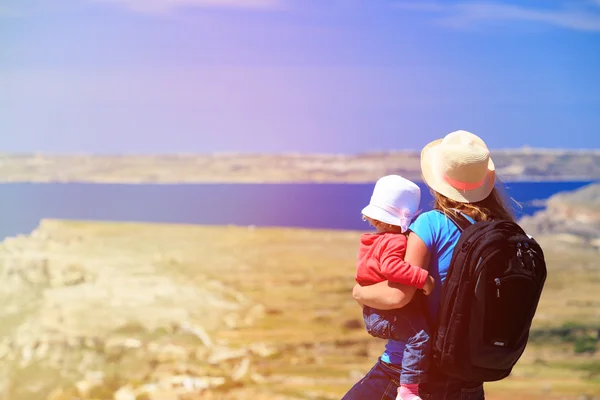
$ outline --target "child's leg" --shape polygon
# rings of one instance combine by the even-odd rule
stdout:
[[[398,310],[395,323],[391,326],[391,335],[392,339],[400,340],[406,343],[403,357],[402,370],[400,378],[401,387],[398,391],[398,399],[405,400],[416,400],[420,399],[418,392],[419,383],[424,382],[429,362],[429,358],[430,338],[428,332],[428,328],[421,302],[417,301],[413,301],[402,309]]]
[[[402,367],[401,380],[400,378],[401,385],[416,384],[423,383],[429,364],[429,359],[430,337],[426,330],[422,330],[418,332],[407,341],[404,352]]]
[[[424,382],[429,360],[429,356],[428,352],[430,343],[430,338],[426,330],[421,330],[409,339],[406,343],[403,359],[400,381],[401,385],[398,391],[398,398],[401,400],[420,400],[419,393],[419,384]]]
[[[383,339],[390,339],[392,325],[396,319],[394,315],[397,310],[384,311],[375,309],[364,305],[363,310],[363,316],[367,332],[375,337]]]

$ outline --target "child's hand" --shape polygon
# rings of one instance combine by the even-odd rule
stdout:
[[[423,290],[424,294],[428,296],[429,295],[431,294],[435,287],[435,280],[431,277],[433,276],[429,275],[423,288]]]

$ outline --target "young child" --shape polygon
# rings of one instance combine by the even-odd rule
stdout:
[[[377,233],[362,234],[357,265],[356,282],[362,286],[367,286],[386,280],[423,289],[426,295],[430,294],[434,287],[434,281],[427,271],[417,266],[412,266],[404,260],[409,225],[417,212],[420,201],[420,189],[415,183],[396,175],[390,175],[377,180],[369,205],[362,210],[363,217],[375,228]],[[400,379],[399,397],[403,400],[412,400],[421,399],[418,395],[418,385],[422,380],[428,357],[429,339],[427,322],[420,302],[416,298],[404,308],[386,311],[364,306],[363,315],[367,331],[374,337],[396,340],[406,343]]]

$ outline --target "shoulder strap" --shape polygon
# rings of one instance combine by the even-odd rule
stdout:
[[[467,219],[461,212],[452,212],[444,213],[444,212],[440,210],[435,210],[444,215],[454,223],[461,233],[470,226],[472,225],[472,222]]]

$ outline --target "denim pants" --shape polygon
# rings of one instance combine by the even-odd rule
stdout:
[[[430,355],[430,342],[429,331],[424,309],[420,300],[416,298],[403,308],[385,311],[375,309],[367,306],[363,306],[363,316],[367,330],[372,336],[383,339],[391,339],[406,343],[403,356],[400,380],[401,384],[418,384],[424,382],[425,374],[429,365]]]
[[[400,371],[400,366],[391,364],[387,364],[379,360],[374,367],[358,382],[345,394],[342,400],[395,400],[397,395],[397,390],[399,386],[398,378]],[[485,400],[484,392],[482,383],[474,383],[457,381],[434,371],[427,383],[419,386],[420,397],[424,400]]]
[[[433,364],[428,373],[428,381],[419,386],[420,396],[423,400],[485,400],[484,390],[482,382],[468,382],[455,379],[444,374],[438,371]]]
[[[400,384],[399,379],[401,370],[399,365],[387,364],[379,360],[374,367],[358,382],[346,393],[342,400],[395,400],[397,395],[397,390]]]

